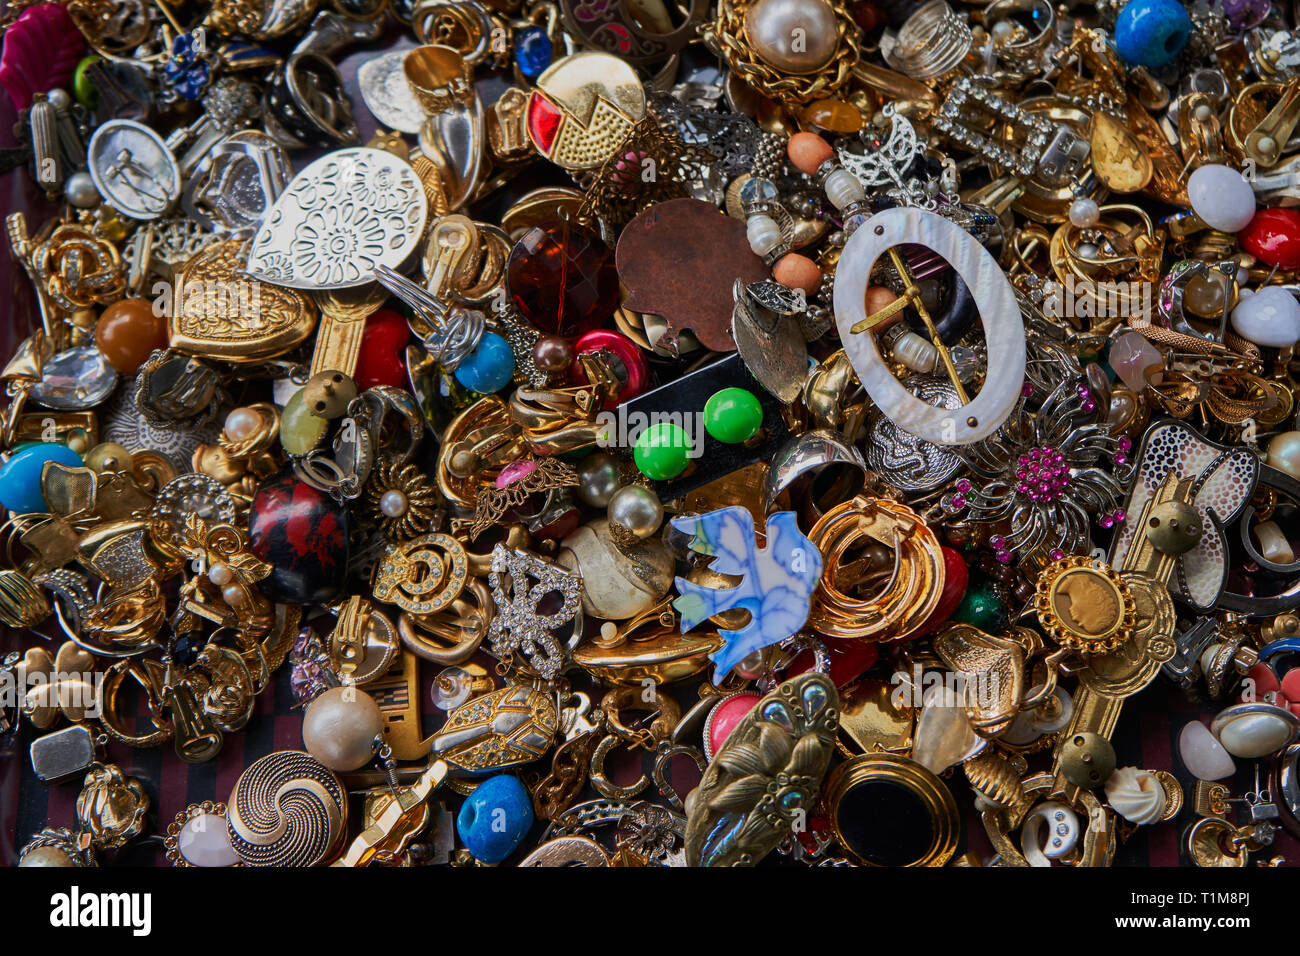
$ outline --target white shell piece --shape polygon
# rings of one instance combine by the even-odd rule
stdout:
[[[1003,423],[1020,397],[1026,360],[1025,331],[1013,289],[992,255],[961,227],[943,217],[916,208],[895,208],[878,213],[857,229],[849,239],[836,268],[834,302],[837,327],[846,352],[865,389],[884,414],[903,430],[941,445],[969,444],[987,437]],[[850,332],[851,327],[866,317],[865,295],[873,263],[891,247],[906,243],[925,245],[947,260],[969,287],[982,320],[989,359],[988,374],[982,388],[970,404],[957,411],[936,408],[916,398],[896,379],[882,359],[874,334]]]

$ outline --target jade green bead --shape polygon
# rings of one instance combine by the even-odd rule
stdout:
[[[287,401],[282,413],[279,434],[281,445],[290,456],[303,456],[317,447],[324,438],[329,425],[327,420],[311,415],[304,399],[304,392],[300,389]]]
[[[98,99],[98,92],[94,84],[87,75],[88,68],[102,58],[93,54],[82,58],[77,64],[74,70],[72,84],[72,89],[74,96],[79,103],[88,109],[93,109]]]
[[[672,423],[659,423],[646,428],[636,440],[633,455],[636,466],[645,476],[653,480],[669,480],[681,474],[687,467],[692,446],[684,429]]]
[[[761,429],[763,421],[763,410],[758,398],[751,392],[743,388],[729,387],[714,393],[707,401],[704,408],[704,423],[706,431],[717,441],[727,444],[738,444],[749,440]]]
[[[1004,629],[1009,620],[1008,612],[995,595],[992,588],[986,585],[980,586],[971,585],[951,617],[952,621],[971,625],[987,633],[999,633]]]

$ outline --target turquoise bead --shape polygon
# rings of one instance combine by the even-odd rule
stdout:
[[[1153,69],[1161,67],[1176,57],[1186,45],[1192,29],[1191,19],[1185,7],[1176,0],[1130,0],[1119,13],[1115,29],[1115,46],[1122,59],[1130,65],[1139,65]]]
[[[62,443],[30,443],[19,446],[0,468],[0,505],[16,514],[49,512],[41,492],[41,476],[44,465],[48,462],[54,462],[69,467],[79,467],[83,465],[82,457]]]
[[[519,845],[533,824],[534,815],[531,797],[528,791],[516,777],[503,774],[486,779],[468,797],[457,815],[456,826],[461,841],[478,861],[489,864],[497,864],[506,859]]]
[[[513,375],[515,360],[513,349],[503,337],[491,331],[484,331],[476,348],[459,363],[454,373],[457,380],[468,389],[481,394],[495,393],[510,383]]]

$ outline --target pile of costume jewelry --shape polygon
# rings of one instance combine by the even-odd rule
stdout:
[[[15,145],[0,156],[30,200],[6,218],[18,317],[4,380],[0,617],[11,630],[1,726],[30,786],[81,788],[74,819],[49,819],[20,852],[24,865],[96,866],[155,839],[175,866],[358,865],[685,866],[1110,866],[1150,827],[1176,831],[1183,858],[1204,866],[1277,865],[1300,836],[1300,431],[1295,430],[1300,312],[1300,6],[1266,0],[993,0],[478,0],[82,0],[36,5],[8,0],[0,81],[18,116]],[[235,757],[222,744],[275,714],[301,715],[301,746],[243,754],[232,791],[187,807],[165,806],[131,748],[164,748],[163,767]],[[1177,745],[1164,766],[1120,766],[1137,747],[1139,694],[1173,716]]]

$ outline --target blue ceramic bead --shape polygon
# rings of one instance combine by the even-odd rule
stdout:
[[[0,505],[16,514],[29,513],[44,513],[49,511],[41,492],[41,473],[46,462],[52,461],[68,467],[80,467],[84,464],[81,456],[62,443],[28,443],[18,447],[0,468]]]
[[[1130,0],[1119,14],[1115,29],[1115,46],[1122,59],[1132,65],[1139,65],[1154,69],[1163,66],[1179,54],[1187,43],[1191,30],[1190,16],[1184,6],[1176,0]]]
[[[506,386],[511,380],[514,369],[514,353],[508,342],[501,336],[493,332],[484,331],[475,349],[460,362],[454,373],[457,380],[468,389],[481,394],[491,394]]]
[[[535,79],[550,66],[553,59],[554,48],[552,42],[543,29],[535,25],[519,30],[515,36],[515,61],[524,77],[531,80]]]
[[[535,821],[530,793],[516,777],[505,774],[486,779],[470,795],[459,811],[456,822],[458,835],[465,846],[477,860],[489,864],[497,864],[507,858],[519,845]]]

